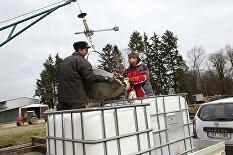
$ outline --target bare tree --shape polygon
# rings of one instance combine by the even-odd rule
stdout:
[[[210,63],[211,63],[213,68],[216,70],[219,77],[219,78],[221,85],[221,92],[222,94],[226,94],[226,81],[225,74],[227,69],[226,65],[227,67],[227,58],[225,54],[223,49],[222,49],[217,52],[212,54],[210,54],[209,59]]]
[[[188,59],[189,66],[191,70],[192,74],[193,72],[194,80],[197,94],[198,92],[199,94],[201,83],[201,79],[200,72],[202,68],[203,70],[202,66],[203,68],[204,61],[206,58],[206,54],[204,53],[206,53],[204,48],[200,46],[196,46],[190,50],[187,55]]]
[[[216,72],[211,69],[207,69],[203,74],[202,76],[204,84],[206,84],[203,86],[205,86],[204,88],[206,92],[205,96],[206,95],[212,95],[221,94],[221,85],[217,72]]]
[[[231,65],[231,72],[233,69],[233,49],[230,45],[226,45],[225,49],[227,58],[229,61]]]

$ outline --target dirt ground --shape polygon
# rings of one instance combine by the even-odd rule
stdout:
[[[44,154],[37,152],[31,152],[22,154],[23,155],[44,155]]]
[[[40,120],[38,124],[34,125],[30,125],[26,124],[23,126],[17,126],[16,123],[0,124],[0,148],[7,147],[5,146],[10,146],[19,144],[31,142],[31,137],[34,136],[39,136],[44,137],[45,135],[45,122],[44,120]]]
[[[0,123],[0,130],[5,129],[11,128],[18,127],[16,124],[16,122],[11,122],[13,123],[7,123],[3,124],[5,123]],[[38,124],[42,124],[45,123],[45,120],[38,120]],[[25,127],[29,125],[26,123],[25,123],[24,127],[25,125]]]

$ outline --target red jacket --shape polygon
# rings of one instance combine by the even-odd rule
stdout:
[[[146,65],[145,65],[141,63],[137,64],[137,66],[133,67],[131,66],[125,70],[124,74],[123,75],[131,80],[130,81],[131,88],[135,90],[136,92],[137,97],[142,97],[153,96],[153,92],[151,84],[149,80],[149,71]]]

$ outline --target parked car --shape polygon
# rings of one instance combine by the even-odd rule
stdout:
[[[229,97],[231,98],[227,98],[205,103],[201,105],[196,114],[193,120],[193,133],[195,138],[206,139],[212,140],[214,139],[216,140],[225,142],[226,146],[226,150],[227,154],[233,154],[233,97]]]

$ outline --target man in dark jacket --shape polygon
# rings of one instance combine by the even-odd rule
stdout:
[[[58,101],[57,110],[65,110],[72,109],[85,108],[88,103],[88,98],[85,91],[85,85],[90,84],[97,82],[110,82],[110,83],[114,81],[114,79],[112,78],[99,75],[95,75],[93,71],[92,66],[84,57],[88,54],[88,50],[90,47],[87,42],[84,41],[74,42],[73,46],[75,50],[75,52],[70,56],[64,59],[63,63],[60,65],[58,75],[59,84],[58,85]]]
[[[124,77],[128,78],[130,85],[130,90],[132,90],[136,92],[136,97],[144,97],[153,96],[153,90],[151,84],[149,80],[149,71],[146,65],[142,63],[137,53],[133,52],[131,52],[128,56],[129,67],[126,69],[123,75],[124,75]]]

